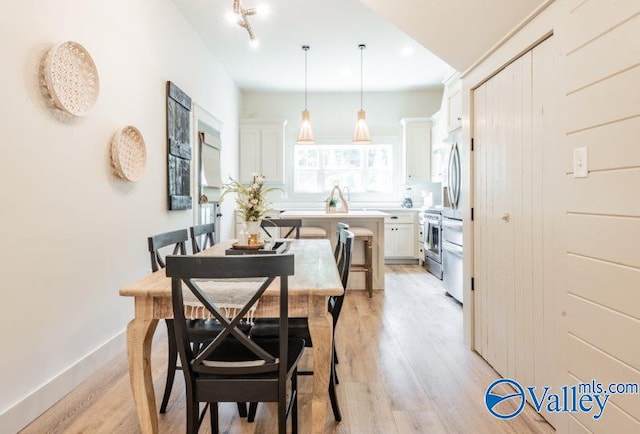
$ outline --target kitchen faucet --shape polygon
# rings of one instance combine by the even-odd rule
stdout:
[[[350,190],[348,186],[345,186],[342,190],[345,195],[346,193],[346,198],[347,202],[350,202]]]

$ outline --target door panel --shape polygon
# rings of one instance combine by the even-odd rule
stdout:
[[[475,282],[474,303],[475,349],[502,375],[519,381],[523,386],[552,384],[554,331],[551,300],[552,283],[544,271],[551,266],[552,254],[545,254],[550,248],[545,241],[551,234],[545,224],[545,191],[554,190],[545,179],[545,161],[551,142],[550,86],[553,66],[551,44],[544,42],[532,51],[526,53],[474,91],[474,212],[474,274]]]

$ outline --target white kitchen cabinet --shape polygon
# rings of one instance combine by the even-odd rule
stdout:
[[[244,120],[240,122],[239,152],[239,164],[240,182],[247,182],[251,180],[253,172],[266,176],[267,184],[284,184],[284,129],[287,121],[266,121]]]
[[[461,82],[458,73],[455,73],[444,81],[445,86],[442,109],[445,116],[445,120],[448,134],[462,127],[462,103]]]
[[[422,222],[418,221],[416,228],[416,248],[418,259],[418,264],[423,265],[425,260],[424,245],[424,227]]]
[[[403,134],[403,150],[405,166],[405,179],[407,183],[431,181],[431,137],[432,121],[428,118],[403,118],[401,122]]]
[[[416,259],[416,212],[396,212],[385,218],[385,259]]]

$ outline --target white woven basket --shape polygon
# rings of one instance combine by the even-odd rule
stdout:
[[[116,175],[123,179],[130,181],[137,181],[143,176],[146,166],[146,159],[147,159],[145,142],[139,130],[133,126],[126,126],[115,133],[111,145],[111,158],[114,169]]]
[[[99,79],[96,66],[91,56],[81,44],[71,41],[65,41],[51,48],[44,61],[44,76],[49,93],[56,107],[75,116],[84,116],[92,109],[97,100],[99,92]]]

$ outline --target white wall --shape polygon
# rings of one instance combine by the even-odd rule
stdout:
[[[557,0],[485,60],[463,75],[463,130],[466,141],[473,134],[471,90],[542,37],[553,31],[556,62],[557,85],[553,95],[556,117],[551,135],[558,152],[545,156],[554,185],[542,193],[553,197],[554,209],[544,218],[545,231],[551,226],[557,235],[551,248],[555,252],[544,260],[550,262],[550,271],[543,276],[554,288],[554,305],[549,314],[554,318],[555,326],[543,333],[557,336],[556,384],[576,384],[594,379],[606,385],[610,382],[640,382],[640,361],[637,342],[640,320],[640,260],[636,243],[640,238],[640,197],[637,192],[640,162],[637,141],[640,131],[640,97],[638,84],[640,75],[640,3],[636,0]],[[589,414],[575,413],[556,421],[555,427],[560,432],[585,433],[638,432],[640,425],[640,406],[636,395],[612,395],[602,417],[596,421]],[[573,148],[588,147],[590,172],[588,178],[573,178]],[[469,253],[465,258],[465,295],[472,297],[469,286],[473,263]],[[472,321],[472,303],[464,303],[466,325]],[[465,230],[465,247],[472,238],[472,226],[468,221]],[[471,179],[466,179],[464,194],[470,195]]]
[[[165,107],[166,80],[172,80],[199,104],[223,122],[223,162],[226,171],[237,173],[237,122],[239,106],[239,90],[170,0],[130,0],[98,1],[60,0],[53,2],[29,0],[0,4],[0,50],[3,54],[1,122],[0,195],[0,238],[3,244],[1,261],[3,305],[0,321],[2,354],[0,365],[0,432],[13,432],[43,411],[124,348],[123,330],[133,314],[133,300],[118,296],[119,287],[145,275],[149,267],[146,239],[150,234],[189,226],[192,222],[192,211],[167,211]],[[87,117],[64,122],[56,118],[45,104],[38,90],[38,64],[49,45],[65,40],[79,41],[90,51],[99,70],[101,87],[98,103]],[[115,130],[130,123],[138,127],[146,140],[148,159],[145,176],[137,183],[127,183],[114,177],[109,166],[109,145]],[[223,229],[230,234],[231,218]]]
[[[401,132],[400,119],[407,117],[430,117],[440,109],[443,88],[425,90],[397,92],[364,92],[364,107],[372,138],[383,137],[399,148],[401,144]],[[308,98],[308,108],[311,113],[311,121],[315,138],[319,143],[323,137],[351,139],[360,106],[360,92],[344,92],[342,93],[309,93]],[[287,119],[286,131],[287,143],[291,143],[297,135],[300,127],[301,113],[304,108],[304,93],[290,93],[242,91],[241,119]],[[434,201],[438,202],[440,197],[440,184],[421,184],[413,186],[414,202],[421,201],[420,190],[425,189],[434,193]],[[402,199],[402,191],[398,191],[393,199],[395,203]],[[292,149],[287,147],[287,164],[290,160]],[[398,150],[396,154],[398,162],[401,154]],[[404,181],[399,179],[397,186],[402,185]]]

